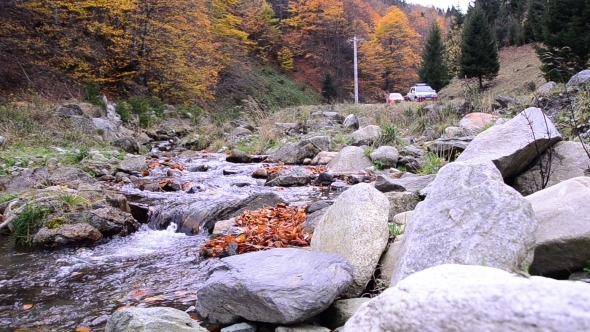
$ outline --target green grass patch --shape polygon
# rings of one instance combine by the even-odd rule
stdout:
[[[422,175],[436,174],[444,165],[444,160],[436,155],[436,154],[432,152],[428,152],[425,156],[426,162],[421,168],[419,173]]]
[[[42,220],[50,210],[48,208],[31,203],[26,203],[22,211],[16,214],[16,218],[12,221],[13,228],[12,236],[15,240],[17,244],[25,246],[31,246],[32,244],[34,233],[40,226],[42,224]]]

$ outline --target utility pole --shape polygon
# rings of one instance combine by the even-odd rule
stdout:
[[[354,90],[355,104],[358,104],[358,71],[357,50],[357,42],[363,41],[365,39],[357,38],[355,35],[352,40],[349,40],[349,42],[353,42],[354,54]]]

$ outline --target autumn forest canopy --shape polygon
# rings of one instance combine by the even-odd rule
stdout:
[[[353,45],[349,42],[353,36],[364,39],[359,44],[359,81],[361,102],[382,101],[385,92],[405,92],[416,82],[425,54],[440,58],[448,78],[459,75],[464,16],[459,8],[438,9],[406,4],[403,0],[51,0],[7,0],[0,5],[0,96],[30,90],[56,98],[76,96],[75,86],[95,83],[106,96],[122,98],[138,95],[155,96],[168,103],[192,103],[202,105],[235,105],[250,97],[267,106],[284,106],[302,101],[275,94],[275,89],[289,90],[291,95],[306,94],[333,100],[351,100],[353,88]],[[502,46],[543,40],[543,10],[537,0],[478,0],[494,38],[489,42]],[[436,30],[440,35],[440,53],[424,52],[430,33]]]

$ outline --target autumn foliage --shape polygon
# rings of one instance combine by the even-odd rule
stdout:
[[[235,226],[239,227],[243,229],[243,233],[237,236],[229,235],[209,241],[201,247],[201,252],[204,257],[217,257],[227,252],[228,248],[233,245],[239,254],[249,252],[275,248],[298,246],[309,246],[311,239],[311,234],[303,231],[302,224],[306,220],[306,215],[302,207],[289,207],[284,204],[279,204],[275,207],[268,207],[254,211],[247,211],[235,218]]]
[[[354,36],[366,39],[360,44],[361,98],[367,101],[380,100],[385,89],[402,91],[415,82],[419,58],[427,29],[436,20],[444,33],[447,25],[435,9],[409,6],[400,9],[375,0],[83,0],[23,0],[1,2],[0,8],[0,89],[5,91],[19,85],[39,90],[38,80],[53,80],[55,86],[48,86],[50,92],[56,89],[58,77],[65,77],[79,82],[90,81],[100,85],[104,94],[115,96],[154,95],[169,103],[209,101],[227,97],[219,92],[230,86],[239,86],[227,80],[243,79],[234,73],[258,64],[275,66],[294,78],[314,87],[320,92],[322,79],[329,73],[338,96],[348,98],[352,89],[352,46],[349,41]]]

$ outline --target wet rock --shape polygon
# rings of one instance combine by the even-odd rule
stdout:
[[[327,327],[331,330],[334,330],[344,325],[354,314],[362,305],[370,300],[369,298],[357,298],[353,299],[336,300],[329,308],[320,315],[320,319],[323,325]]]
[[[532,205],[539,226],[536,234],[537,238],[533,264],[529,267],[532,274],[550,277],[567,277],[571,271],[579,271],[586,267],[586,262],[590,256],[590,201],[590,177],[577,177],[563,182],[525,197]]]
[[[312,234],[314,233],[315,229],[319,223],[323,218],[328,209],[329,206],[328,206],[312,212],[308,212],[306,219],[303,223],[302,226],[304,231],[309,233]]]
[[[153,307],[151,308],[131,308],[115,312],[108,320],[105,330],[107,332],[176,332],[208,332],[203,328],[186,313],[177,309],[162,307]]]
[[[364,171],[367,167],[371,166],[371,162],[369,158],[364,154],[364,150],[362,148],[354,146],[348,146],[341,150],[338,154],[327,166],[328,170],[333,173],[342,172],[340,173],[351,172]]]
[[[378,148],[369,155],[373,163],[378,163],[386,168],[395,167],[399,158],[398,150],[394,147],[390,146],[381,146]]]
[[[301,322],[316,315],[326,309],[333,301],[351,282],[352,267],[342,256],[332,253],[322,253],[292,248],[280,248],[228,257],[220,260],[208,260],[201,264],[199,269],[207,272],[208,278],[197,292],[197,312],[204,320],[214,323],[230,324],[242,320],[282,324],[289,324]]]
[[[227,176],[232,175],[236,175],[241,173],[241,170],[237,168],[226,168],[222,170],[223,175]]]
[[[301,164],[306,158],[314,158],[319,152],[329,150],[330,146],[330,138],[327,136],[319,136],[308,139],[305,139],[295,143],[290,143],[285,146],[280,148],[274,152],[270,153],[266,161],[273,163],[282,162],[288,164]]]
[[[310,171],[304,168],[298,167],[293,167],[287,170],[269,175],[265,184],[265,186],[277,186],[284,187],[299,186],[303,186],[309,184],[313,175]]]
[[[105,198],[107,203],[113,207],[114,207],[124,212],[131,213],[131,210],[128,203],[126,196],[116,193],[110,193],[105,196]]]
[[[434,180],[436,176],[434,173],[430,175],[411,177],[403,177],[399,179],[393,179],[386,176],[379,175],[376,179],[375,184],[376,189],[382,192],[392,192],[390,191],[403,192],[407,191],[410,192],[415,192],[419,191],[424,188]]]
[[[133,137],[122,137],[120,138],[115,140],[111,142],[111,145],[120,148],[124,151],[131,154],[135,154],[139,153],[139,146],[138,144]]]
[[[145,156],[127,154],[124,159],[119,165],[118,170],[125,173],[129,173],[140,172],[147,169],[146,161],[147,161]]]
[[[202,165],[192,166],[187,169],[190,172],[205,172],[209,170],[209,166],[206,164]]]
[[[590,285],[584,283],[559,281],[541,277],[533,277],[527,278],[490,267],[446,264],[438,266],[413,274],[361,307],[345,325],[343,332],[373,331],[375,326],[381,331],[403,332],[410,331],[455,331],[459,332],[482,331],[519,331],[528,332],[545,331],[550,332],[590,330]]]
[[[334,201],[321,200],[319,201],[314,202],[307,207],[305,211],[307,213],[312,213],[328,207],[332,205],[333,205]]]
[[[437,265],[449,263],[472,265],[481,265],[483,261],[489,266],[511,271],[519,271],[524,266],[528,266],[532,263],[537,223],[530,203],[512,188],[504,184],[501,174],[490,161],[477,163],[473,162],[456,162],[445,165],[439,172],[432,184],[432,188],[425,200],[416,206],[411,221],[405,229],[399,259],[395,267],[391,283],[393,285],[411,274]]]
[[[354,186],[342,193],[328,210],[316,228],[311,243],[312,251],[323,252],[332,252],[340,254],[350,262],[354,269],[353,282],[342,295],[346,298],[360,296],[372,275],[380,256],[385,248],[389,235],[387,223],[389,211],[389,203],[386,197],[370,185],[362,183]]]
[[[319,185],[327,186],[332,184],[333,181],[334,183],[334,179],[333,175],[325,172],[323,172],[318,175],[318,177],[314,180],[314,184]]]
[[[262,208],[266,206],[275,206],[280,203],[286,203],[281,197],[273,193],[257,193],[242,199],[227,200],[214,202],[203,200],[195,201],[187,204],[186,202],[178,202],[168,203],[164,206],[157,206],[153,207],[154,211],[150,220],[149,226],[155,229],[166,229],[172,222],[178,225],[178,231],[190,235],[196,234],[202,231],[211,232],[215,224],[219,220],[225,220],[239,215],[247,210],[254,210]]]
[[[136,231],[139,227],[139,223],[133,218],[131,214],[111,206],[97,209],[88,212],[89,224],[100,231],[105,236],[114,236],[112,235],[124,236],[128,235]]]
[[[177,192],[182,190],[182,186],[181,185],[178,181],[174,180],[168,180],[162,185],[160,185],[161,190],[165,192]]]
[[[351,134],[353,138],[353,145],[356,146],[368,145],[372,145],[377,138],[381,132],[381,127],[374,125],[368,125],[356,131]]]
[[[357,130],[359,129],[359,121],[355,114],[350,114],[344,119],[343,124],[344,129]]]
[[[225,157],[227,162],[238,163],[248,163],[252,162],[252,158],[247,154],[246,153],[239,150],[232,150],[232,152],[229,156]]]
[[[56,229],[41,228],[35,235],[32,242],[36,245],[46,247],[57,247],[75,244],[85,244],[94,243],[102,239],[102,235],[97,229],[90,225],[85,223],[79,223],[75,224],[65,224]]]
[[[520,174],[532,161],[538,157],[538,153],[542,153],[555,143],[561,140],[561,135],[554,126],[550,119],[545,116],[541,109],[530,107],[501,126],[494,126],[477,136],[473,140],[457,159],[457,161],[493,161],[502,174],[503,178],[509,178]]]
[[[261,179],[265,179],[268,177],[268,173],[265,168],[262,167],[255,170],[252,175],[253,178]]]

